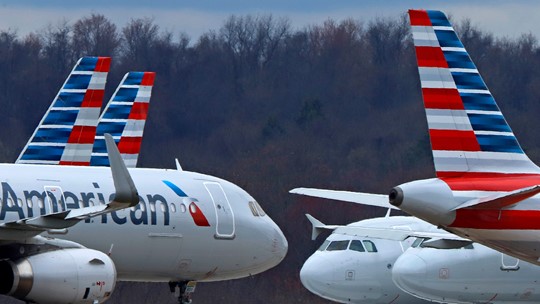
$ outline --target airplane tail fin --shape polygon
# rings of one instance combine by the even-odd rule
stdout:
[[[90,156],[102,103],[107,75],[109,71],[111,61],[110,57],[82,57],[77,63],[69,75],[25,147],[17,159],[15,163],[48,164],[73,165],[88,165],[90,161]]]
[[[116,91],[111,98],[99,120],[90,164],[92,166],[109,166],[104,136],[105,133],[110,133],[113,137],[115,141],[127,167],[135,167],[137,163],[141,145],[145,123],[147,116],[151,93],[155,77],[155,72],[130,72],[125,75]]]
[[[539,174],[540,169],[526,156],[474,64],[444,13],[438,11],[410,10],[409,13],[421,84],[422,92],[427,118],[436,173],[438,177],[458,177],[470,174],[480,176],[492,176],[500,174]]]

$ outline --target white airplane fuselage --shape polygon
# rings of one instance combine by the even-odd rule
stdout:
[[[393,280],[398,287],[420,298],[441,303],[518,303],[530,304],[540,302],[540,283],[537,279],[540,275],[540,267],[503,254],[476,243],[472,247],[456,249],[410,248],[398,258],[392,271]]]
[[[360,227],[383,228],[394,227],[399,229],[422,230],[434,226],[412,217],[397,217],[367,219],[347,225],[344,229],[337,228],[326,240],[322,247],[306,260],[301,270],[300,275],[303,285],[313,293],[326,299],[341,303],[400,304],[414,304],[424,302],[398,288],[392,281],[392,269],[399,256],[412,244],[412,240],[407,240],[402,242],[390,240],[361,237],[348,233],[346,227],[362,226]],[[349,249],[326,251],[327,242],[357,240],[361,242],[368,241],[374,243],[377,252],[370,252],[366,247],[364,253]]]
[[[246,192],[234,184],[212,176],[183,171],[154,169],[129,169],[130,173],[138,191],[140,202],[137,206],[79,222],[70,228],[50,231],[43,235],[60,239],[71,240],[84,246],[110,254],[116,266],[119,280],[140,281],[178,281],[187,280],[210,281],[240,278],[259,273],[276,265],[286,256],[287,242],[280,229],[270,218],[253,212],[255,200]],[[108,203],[110,195],[115,192],[109,168],[101,167],[89,167],[22,165],[0,164],[0,177],[2,196],[0,207],[0,223],[7,223],[56,211]],[[10,238],[10,231],[0,230],[0,237],[5,240]]]

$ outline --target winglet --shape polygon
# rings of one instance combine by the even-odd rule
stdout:
[[[134,183],[124,162],[116,145],[114,140],[109,133],[104,134],[109,161],[113,179],[115,188],[114,198],[110,204],[112,208],[126,208],[126,203],[130,207],[137,205],[139,202],[139,198],[137,190]]]

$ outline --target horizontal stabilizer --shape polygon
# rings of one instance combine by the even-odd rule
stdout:
[[[309,196],[336,200],[355,203],[358,204],[385,208],[398,209],[397,207],[393,206],[389,203],[387,195],[366,193],[345,191],[330,190],[310,188],[296,188],[289,191],[289,193]]]
[[[518,203],[539,193],[540,193],[540,185],[537,185],[529,187],[523,188],[506,193],[470,200],[460,205],[453,209],[454,210],[462,209],[466,208],[477,209],[500,209],[514,205]]]
[[[306,214],[306,216],[311,223],[312,225],[312,240],[315,240],[318,236],[319,234],[325,230],[333,230],[342,226],[334,225],[326,225],[321,222],[309,214]]]

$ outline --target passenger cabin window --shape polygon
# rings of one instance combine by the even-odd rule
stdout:
[[[375,245],[372,241],[366,240],[364,240],[363,243],[365,247],[368,252],[377,252],[377,249]]]
[[[365,252],[364,246],[363,246],[361,241],[357,240],[352,240],[349,246],[349,249],[352,250],[360,252]]]
[[[342,241],[332,241],[328,246],[326,250],[327,251],[336,251],[345,250],[347,249],[349,244],[349,240],[346,240]]]
[[[249,201],[249,203],[248,204],[251,211],[254,216],[259,216],[259,214],[255,206],[255,203],[253,201]]]
[[[319,247],[318,251],[324,251],[327,247],[330,242],[331,241],[325,240],[321,246]]]

